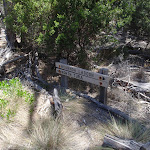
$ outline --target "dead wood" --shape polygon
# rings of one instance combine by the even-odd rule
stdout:
[[[59,98],[57,89],[54,89],[53,96],[54,105],[52,106],[54,106],[53,109],[54,107],[53,114],[55,118],[57,117],[60,117],[61,116],[63,107],[60,101],[60,98]]]
[[[23,59],[29,55],[27,53],[26,55],[17,57],[2,64],[0,65],[3,66],[4,66],[8,64],[16,61],[20,59]]]
[[[150,102],[150,97],[146,95],[148,94],[146,93],[150,93],[150,89],[149,86],[150,88],[150,83],[142,83],[130,82],[118,79],[115,81],[114,80],[112,84],[118,85],[124,88],[125,90],[126,91],[134,95],[135,97],[144,99],[145,100],[149,102]]]
[[[141,98],[149,102],[150,102],[150,97],[147,96],[142,93],[138,93]]]
[[[113,148],[117,150],[142,150],[140,149],[143,144],[135,142],[134,140],[123,140],[119,138],[109,135],[105,135],[103,145],[103,146],[107,147],[105,146]]]
[[[41,82],[41,83],[45,85],[49,85],[41,76],[39,72],[38,65],[38,56],[37,52],[33,53],[35,52],[31,52],[28,54],[24,54],[26,55],[16,57],[13,59],[9,60],[10,57],[7,58],[8,55],[9,57],[9,54],[12,58],[12,54],[10,55],[9,48],[7,51],[7,49],[5,50],[4,48],[3,52],[2,50],[0,55],[2,58],[2,59],[0,63],[0,74],[3,75],[4,75],[5,71],[5,65],[15,62],[19,60],[27,59],[26,62],[26,64],[20,64],[21,68],[20,66],[19,70],[17,68],[17,72],[19,72],[20,69],[20,73],[21,71],[23,75],[25,71],[26,72],[25,74],[32,79],[32,78],[37,80]]]
[[[54,89],[53,96],[47,91],[40,86],[36,83],[33,81],[32,80],[28,75],[25,75],[27,80],[34,89],[36,89],[36,90],[41,92],[45,95],[47,95],[49,103],[48,101],[47,105],[48,104],[50,103],[52,110],[52,116],[53,114],[54,118],[58,118],[61,117],[62,113],[63,106],[61,102],[59,101],[61,101],[58,95],[57,89]],[[40,110],[45,110],[46,108],[43,109],[43,108]],[[45,105],[44,107],[46,107]]]
[[[38,54],[39,53],[35,52],[35,69],[36,77],[32,77],[35,79],[39,81],[45,85],[49,85],[50,84],[46,82],[42,77],[39,71],[38,64],[39,66],[38,59]]]
[[[4,49],[0,49],[0,66],[4,65],[2,64],[4,63],[11,58],[13,54],[11,50],[9,50],[11,49],[7,47]]]
[[[113,115],[122,119],[125,120],[133,122],[137,122],[135,120],[131,118],[126,114],[117,109],[111,107],[103,104],[99,102],[95,99],[85,94],[78,92],[74,92],[75,94],[79,96],[87,99],[97,104],[100,108],[105,110],[109,112]]]
[[[147,143],[142,146],[141,146],[140,150],[150,150],[150,142]]]

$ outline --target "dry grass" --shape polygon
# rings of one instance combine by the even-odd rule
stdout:
[[[107,119],[109,114],[107,114],[98,108],[93,104],[84,99],[72,99],[72,95],[60,95],[63,97],[64,105],[64,115],[63,119],[59,120],[55,120],[51,117],[39,117],[35,118],[38,108],[34,109],[34,113],[30,110],[31,106],[30,103],[26,103],[24,98],[19,98],[7,97],[11,104],[9,107],[17,106],[16,113],[14,117],[10,120],[1,119],[0,122],[1,127],[0,132],[0,149],[11,149],[26,150],[30,149],[39,150],[77,150],[75,149],[83,150],[88,149],[92,147],[91,149],[101,149],[100,147],[96,147],[96,145],[101,145],[105,134],[110,134],[121,138],[130,139],[134,139],[137,141],[145,142],[150,140],[149,136],[150,130],[142,127],[138,124],[127,123],[123,124],[122,122],[116,121],[113,117],[111,122],[104,124],[105,123],[100,121]],[[116,103],[115,107],[123,108],[127,111],[132,106],[132,112],[129,113],[132,115],[137,113],[138,109],[138,102],[136,106],[129,95],[129,97],[124,93],[119,92],[116,90],[110,92],[109,98],[113,99],[113,103],[109,102],[110,105]],[[45,102],[46,96],[39,93],[37,100],[37,106],[41,107],[44,103],[41,101]],[[65,99],[70,99],[66,103]],[[31,113],[34,114],[31,119]],[[129,98],[131,105],[129,104]],[[125,106],[122,105],[125,104]]]
[[[138,72],[134,73],[132,76],[132,80],[135,81],[144,83],[149,82],[149,80],[145,73],[143,68],[140,68]]]
[[[3,126],[1,126],[0,135],[0,149],[10,149],[8,148],[22,150],[22,149],[26,150],[30,149],[45,150],[66,150],[66,149],[70,150],[74,150],[78,149],[83,150],[86,148],[88,148],[88,144],[86,143],[90,142],[85,138],[85,134],[84,132],[79,130],[77,131],[74,124],[73,124],[71,120],[69,120],[66,122],[55,120],[49,118],[47,119],[42,119],[38,121],[33,123],[31,127],[29,127],[25,124],[22,123],[24,122],[17,122],[9,123],[3,122]]]
[[[24,149],[51,150],[67,150],[65,149],[72,150],[78,149],[82,150],[87,149],[89,145],[86,143],[89,143],[88,139],[87,139],[84,131],[78,130],[77,130],[76,126],[73,121],[69,118],[65,117],[65,119],[63,120],[54,120],[54,118],[49,116],[45,117],[41,117],[37,113],[37,108],[36,110],[35,108],[33,113],[31,109],[31,104],[25,101],[24,97],[16,97],[12,96],[12,97],[3,95],[5,96],[3,98],[8,100],[10,104],[6,106],[10,108],[11,109],[15,109],[15,115],[8,120],[4,118],[0,120],[1,129],[0,130],[0,149],[16,149],[20,150]],[[37,99],[38,102],[45,101],[46,97],[45,95],[41,96],[40,92]],[[34,116],[39,116],[39,117],[34,118],[36,117]],[[32,114],[33,116],[30,115]]]
[[[4,149],[4,148],[8,149],[8,148],[17,144],[22,143],[22,140],[23,142],[26,135],[26,133],[25,131],[27,127],[29,122],[30,110],[29,106],[23,101],[21,100],[23,99],[17,99],[20,100],[20,105],[18,105],[18,110],[16,112],[15,116],[8,121],[4,119],[1,119],[0,123],[1,127],[0,132],[0,149]]]
[[[110,107],[116,108],[126,113],[131,117],[135,119],[136,119],[142,123],[147,124],[145,125],[149,125],[150,121],[149,123],[150,113],[150,104],[145,102],[141,99],[138,99],[131,95],[133,94],[125,92],[123,89],[113,88],[115,89],[110,89],[108,93],[108,105],[112,106]]]
[[[29,135],[29,139],[27,143],[28,147],[24,147],[24,149],[29,149],[27,148],[34,149],[46,150],[47,149],[52,150],[59,149],[63,149],[64,143],[64,138],[61,132],[61,123],[59,121],[55,121],[51,119],[47,119],[45,120],[40,120],[32,125],[32,129],[29,129],[28,131]]]
[[[86,141],[83,139],[84,133],[80,131],[75,130],[75,129],[72,123],[68,123],[56,120],[48,119],[44,120],[40,120],[32,125],[32,128],[29,128],[27,132],[27,137],[23,138],[21,138],[22,142],[18,142],[18,144],[14,144],[11,148],[22,149],[29,150],[27,149],[48,150],[66,150],[66,149],[70,150],[74,150],[78,149],[83,150],[88,147],[87,141]]]
[[[123,139],[132,139],[138,142],[141,142],[145,143],[149,141],[150,141],[150,129],[148,129],[141,125],[140,123],[126,122],[125,123],[119,120],[117,120],[113,117],[112,116],[112,121],[110,122],[102,128],[103,132],[120,138]]]

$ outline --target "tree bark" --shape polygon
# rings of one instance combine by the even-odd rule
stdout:
[[[111,147],[117,150],[140,150],[140,148],[143,144],[135,142],[136,141],[130,140],[123,140],[113,136],[108,135],[107,134],[104,138],[103,146],[107,147]]]
[[[150,150],[150,142],[149,142],[145,144],[139,149],[142,150]]]
[[[16,41],[16,36],[14,32],[13,33],[12,29],[8,28],[7,22],[6,24],[6,29],[5,30],[6,34],[6,38],[8,46],[12,49],[13,49]],[[3,0],[4,13],[4,17],[8,17],[6,16],[9,15],[10,11],[11,13],[10,7],[12,4],[6,0]]]

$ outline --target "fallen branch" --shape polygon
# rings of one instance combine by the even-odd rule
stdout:
[[[123,140],[113,136],[108,135],[107,134],[104,138],[103,146],[111,147],[118,150],[142,150],[140,149],[143,144],[135,142],[136,141],[130,140]],[[147,150],[149,149],[145,149],[143,150]]]
[[[115,86],[119,85],[119,86],[124,88],[128,93],[130,93],[134,94],[134,96],[138,98],[140,97],[149,102],[150,102],[150,97],[149,97],[145,94],[150,93],[150,83],[143,83],[129,82],[122,80],[117,79],[117,80],[112,82],[112,84],[116,85]]]
[[[109,106],[105,105],[101,103],[95,99],[85,94],[78,92],[72,92],[75,94],[79,96],[89,100],[97,104],[100,108],[105,110],[109,112],[113,115],[120,118],[127,120],[127,121],[136,122],[135,120],[131,118],[126,114],[117,109],[115,109]]]
[[[25,57],[29,55],[27,53],[26,55],[17,57],[2,64],[0,65],[3,66],[4,66],[10,63],[17,61],[17,60],[25,58]]]
[[[149,142],[145,144],[139,149],[142,150],[150,150],[150,142]]]
[[[140,97],[141,95],[142,99],[143,97],[145,101],[146,99],[149,103],[150,101],[150,97],[147,96],[141,93],[138,93]]]

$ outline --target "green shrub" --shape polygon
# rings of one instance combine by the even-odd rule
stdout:
[[[53,54],[68,58],[74,57],[76,61],[80,64],[87,64],[83,62],[85,62],[87,58],[86,48],[96,36],[98,34],[102,31],[106,32],[105,36],[110,33],[115,31],[117,26],[119,28],[127,24],[131,21],[132,17],[131,17],[134,10],[133,0],[124,0],[120,1],[116,0],[107,1],[103,0],[96,0],[92,1],[86,0],[41,0],[6,0],[4,1],[9,1],[9,6],[10,8],[6,17],[5,20],[7,27],[21,37],[21,42],[25,44],[25,46],[30,46],[36,48],[38,47],[39,51],[47,50]]]
[[[12,115],[13,116],[14,116],[17,110],[18,104],[20,99],[21,99],[25,100],[23,101],[29,104],[30,105],[32,105],[34,101],[34,95],[23,89],[23,87],[19,79],[17,78],[13,79],[12,79],[8,81],[4,80],[5,81],[0,82],[0,89],[2,92],[1,96],[2,98],[0,100],[0,114],[2,118],[7,118],[8,121]]]
[[[34,96],[35,95],[31,94],[25,90],[24,90],[22,85],[19,79],[17,78],[15,78],[8,81],[4,80],[5,81],[0,82],[0,89],[4,92],[2,93],[6,96],[12,97],[16,97],[25,99],[25,101],[30,103],[31,105],[34,100]]]
[[[134,3],[136,8],[135,11],[132,16],[133,20],[132,18],[131,27],[136,31],[134,32],[140,36],[143,35],[148,35],[146,36],[150,37],[150,12],[149,14],[150,10],[150,1],[148,0],[135,0],[135,2]]]
[[[9,103],[9,101],[8,100],[0,99],[0,116],[3,118],[7,118],[8,121],[9,119],[9,118],[15,115],[15,111],[13,110],[7,109],[7,107]]]

